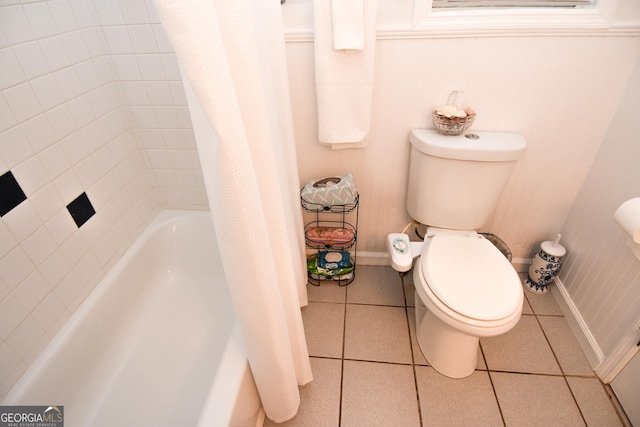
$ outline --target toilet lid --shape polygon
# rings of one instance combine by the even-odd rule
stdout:
[[[504,318],[512,314],[522,302],[522,291],[517,274],[508,260],[491,242],[480,236],[446,235],[437,235],[431,238],[422,256],[422,272],[431,291],[448,307],[461,315],[480,320],[496,320]]]

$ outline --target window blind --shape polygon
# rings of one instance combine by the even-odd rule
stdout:
[[[549,7],[572,8],[588,6],[592,6],[592,0],[433,0],[432,4],[432,8],[436,9],[449,8],[468,8],[497,7],[507,7],[511,8],[516,7]]]

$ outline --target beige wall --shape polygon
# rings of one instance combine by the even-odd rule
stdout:
[[[529,259],[540,241],[552,238],[559,232],[598,150],[640,52],[640,39],[633,37],[510,37],[386,39],[377,41],[373,115],[368,147],[360,149],[333,150],[318,143],[313,70],[313,44],[309,42],[290,42],[287,48],[301,183],[314,178],[349,172],[353,172],[361,197],[358,251],[383,254],[386,233],[400,231],[410,220],[405,208],[405,197],[409,148],[407,137],[411,128],[432,127],[430,115],[433,108],[445,102],[451,89],[465,90],[469,104],[476,109],[478,116],[471,130],[522,132],[528,142],[528,149],[517,165],[493,217],[485,228],[505,240],[516,258]]]

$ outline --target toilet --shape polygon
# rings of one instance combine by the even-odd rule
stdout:
[[[413,219],[427,226],[424,242],[411,242],[407,234],[392,233],[387,236],[387,245],[393,269],[404,273],[414,268],[416,334],[420,348],[430,365],[443,375],[453,378],[461,378],[471,375],[475,370],[480,338],[494,336],[507,332],[515,326],[521,317],[524,296],[519,277],[511,264],[498,248],[476,231],[484,225],[493,211],[508,179],[514,164],[522,155],[526,147],[525,137],[515,133],[481,132],[457,136],[446,136],[428,129],[413,129],[410,134],[411,149],[407,198],[407,209]]]

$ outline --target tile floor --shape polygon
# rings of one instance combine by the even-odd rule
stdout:
[[[536,295],[526,291],[522,319],[514,329],[503,335],[482,340],[476,371],[467,378],[453,380],[440,374],[428,365],[415,340],[414,293],[411,274],[404,278],[404,290],[398,274],[388,266],[358,266],[356,280],[344,288],[328,282],[319,287],[308,285],[310,303],[302,312],[315,381],[301,388],[301,403],[298,415],[287,423],[277,424],[265,419],[265,426],[389,426],[398,427],[421,426],[625,426],[616,411],[615,401],[593,373],[552,294]]]

